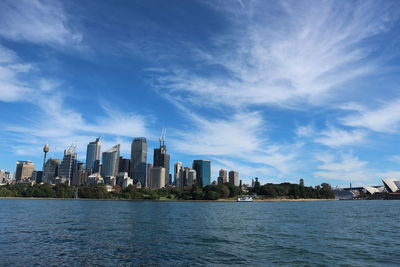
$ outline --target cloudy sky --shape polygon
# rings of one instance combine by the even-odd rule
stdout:
[[[211,159],[214,179],[219,168],[236,169],[246,182],[257,175],[264,182],[296,182],[302,177],[309,186],[329,181],[332,185],[364,184],[377,185],[382,177],[400,177],[400,31],[400,3],[396,1],[245,1],[178,1],[68,1],[2,0],[0,6],[0,168],[15,171],[15,160],[33,160],[39,168],[42,163],[42,146],[49,143],[52,157],[62,157],[62,150],[76,142],[80,160],[85,161],[86,144],[100,135],[105,150],[117,143],[121,144],[123,155],[128,156],[132,137],[145,136],[150,142],[149,161],[163,126],[168,127],[167,144],[172,162],[181,161],[188,167],[193,159]]]

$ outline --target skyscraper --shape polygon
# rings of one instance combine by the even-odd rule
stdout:
[[[165,144],[165,140],[166,128],[163,128],[163,130],[160,139],[160,148],[158,148],[154,149],[153,166],[156,167],[164,167],[165,171],[165,182],[166,186],[171,184],[170,177],[169,173],[170,173],[169,169],[170,163],[170,156],[171,155],[167,154],[167,149]]]
[[[91,142],[87,145],[86,165],[86,170],[88,170],[93,173],[94,173],[99,171],[96,165],[96,161],[100,161],[101,145],[100,138],[97,138],[95,141]]]
[[[71,180],[72,180],[73,174],[76,170],[77,156],[76,150],[76,146],[75,145],[71,145],[69,149],[65,150],[64,151],[64,156],[59,168],[59,177],[64,178]]]
[[[151,189],[155,189],[165,187],[165,168],[163,167],[154,167],[150,168],[150,176],[149,183],[148,187]]]
[[[48,159],[44,166],[43,181],[43,182],[48,183],[54,183],[55,179],[58,175],[60,161],[59,159],[55,159],[49,158],[51,159]]]
[[[119,166],[120,146],[119,144],[114,146],[108,150],[102,153],[102,168],[101,172],[103,177],[116,177],[118,173]]]
[[[16,181],[20,181],[32,177],[32,174],[35,168],[35,166],[33,162],[31,161],[17,161],[16,165],[16,169],[15,176]]]
[[[217,180],[218,182],[218,184],[222,184],[227,182],[227,170],[223,169],[222,168],[219,172],[219,176]]]
[[[121,157],[119,159],[119,168],[118,172],[121,173],[121,172],[126,173],[124,172],[128,173],[128,177],[130,172],[130,167],[131,161],[128,159]]]
[[[108,150],[104,152],[103,153],[102,161],[103,161],[102,167],[101,170],[101,175],[104,177],[109,177],[113,176],[116,177],[118,173],[119,163],[119,149],[120,145],[119,144],[114,146]]]
[[[144,186],[146,185],[147,153],[147,142],[146,138],[142,137],[138,137],[133,139],[131,149],[131,164],[130,175],[132,179],[133,179],[135,183],[139,181],[140,181],[141,185]]]
[[[194,160],[193,163],[193,168],[196,172],[196,176],[197,184],[201,186],[205,186],[210,185],[211,181],[211,162],[208,160]]]
[[[239,174],[238,172],[234,171],[230,171],[229,174],[229,183],[233,185],[238,186],[240,185]]]
[[[184,185],[183,169],[182,162],[176,162],[174,165],[174,182],[176,187],[183,187]]]

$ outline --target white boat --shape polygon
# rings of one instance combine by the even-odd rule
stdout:
[[[249,196],[241,196],[243,197],[238,197],[237,200],[237,202],[253,202],[253,198]]]

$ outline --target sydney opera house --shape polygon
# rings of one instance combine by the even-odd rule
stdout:
[[[331,191],[335,194],[335,198],[340,199],[400,199],[400,180],[391,178],[382,179],[383,185],[381,186],[368,186],[358,187],[340,188],[336,188]]]

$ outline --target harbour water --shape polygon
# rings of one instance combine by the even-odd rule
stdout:
[[[0,266],[188,266],[204,265],[211,266],[292,266],[394,266],[400,264],[400,201],[326,201],[304,202],[256,202],[248,203],[226,202],[171,202],[125,201],[63,200],[39,199],[0,199]]]

